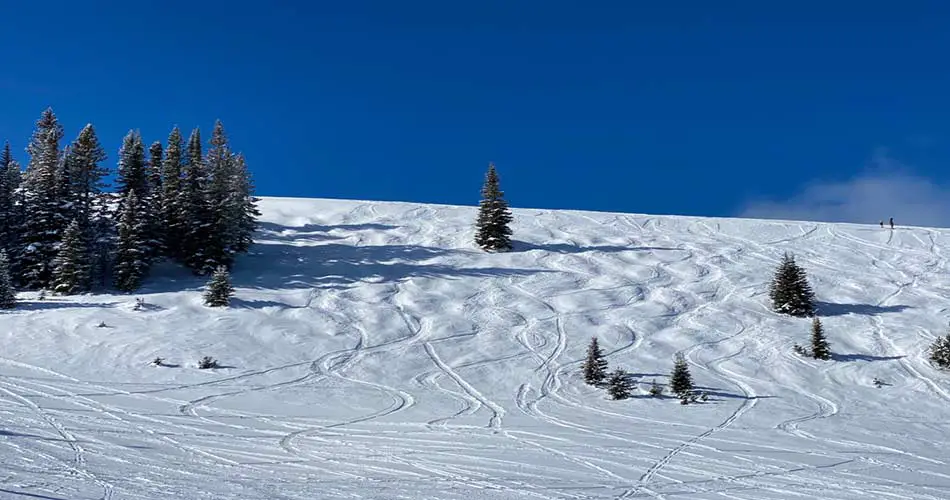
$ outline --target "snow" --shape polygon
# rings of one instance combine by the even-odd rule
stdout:
[[[512,253],[486,253],[473,248],[475,207],[264,197],[261,229],[251,254],[240,258],[233,279],[237,294],[230,309],[202,306],[203,281],[169,265],[159,266],[140,294],[40,298],[21,292],[21,308],[0,315],[0,498],[89,499],[583,498],[728,499],[950,499],[950,373],[935,370],[925,359],[928,345],[946,332],[950,230],[866,225],[514,209]],[[818,361],[795,356],[791,345],[808,343],[810,320],[778,316],[768,310],[768,281],[786,250],[805,268],[816,292],[835,360]],[[629,370],[637,380],[634,398],[619,402],[583,383],[579,367],[591,337],[597,335],[611,365]],[[647,393],[653,380],[665,384],[677,353],[685,354],[695,382],[710,394],[709,402],[683,406],[673,397],[651,398]],[[223,367],[199,371],[195,363],[207,354]],[[151,366],[157,356],[168,366]]]

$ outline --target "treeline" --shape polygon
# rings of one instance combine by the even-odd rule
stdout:
[[[173,128],[164,146],[159,140],[146,147],[138,130],[127,133],[118,154],[115,189],[110,191],[106,181],[112,172],[103,164],[108,159],[92,125],[86,125],[69,145],[63,145],[64,130],[51,109],[45,110],[37,122],[27,149],[30,158],[24,171],[16,160],[7,142],[0,154],[0,259],[0,268],[7,262],[9,281],[17,288],[75,294],[108,287],[127,292],[139,289],[154,263],[166,259],[182,264],[197,275],[209,275],[221,266],[231,268],[237,255],[248,252],[258,213],[252,180],[243,156],[233,151],[220,121],[216,122],[205,152],[199,128],[192,130],[186,142],[179,128]]]

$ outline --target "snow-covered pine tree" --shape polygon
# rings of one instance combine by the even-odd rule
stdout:
[[[205,275],[215,271],[206,267],[207,260],[206,249],[207,242],[211,239],[210,233],[213,222],[213,216],[206,197],[207,172],[202,152],[202,148],[199,129],[195,129],[190,135],[187,146],[187,162],[184,169],[179,199],[179,206],[183,219],[183,233],[182,237],[183,263],[197,275]]]
[[[942,369],[950,369],[950,333],[943,337],[938,337],[930,347],[929,352],[929,360]]]
[[[830,346],[825,335],[822,323],[816,315],[812,322],[811,345],[811,354],[814,359],[826,360],[831,359],[831,355]]]
[[[116,220],[113,214],[120,201],[114,193],[101,193],[94,199],[92,208],[91,233],[93,237],[89,249],[91,256],[91,280],[94,287],[107,288],[112,282],[113,271],[112,266],[115,252],[117,237]]]
[[[475,243],[484,250],[493,251],[506,251],[512,248],[510,237],[512,232],[509,226],[513,219],[507,201],[503,199],[504,193],[500,190],[499,179],[494,164],[490,163],[486,175],[486,179],[481,192],[482,199],[480,203],[476,223]]]
[[[629,398],[632,395],[633,385],[629,379],[629,374],[621,368],[616,368],[611,374],[607,382],[607,391],[613,400],[620,400]]]
[[[253,235],[258,226],[257,219],[261,214],[257,207],[258,198],[254,197],[254,184],[247,168],[245,159],[243,155],[239,154],[234,157],[234,169],[232,175],[227,206],[232,218],[235,229],[230,246],[233,252],[237,254],[247,253],[253,241]]]
[[[118,193],[124,200],[130,191],[135,193],[137,204],[136,211],[139,218],[140,232],[137,237],[143,246],[143,262],[148,266],[157,255],[160,238],[154,233],[158,230],[157,215],[152,200],[148,169],[143,141],[138,131],[133,130],[126,135],[119,153],[119,161],[117,182],[118,186]],[[121,221],[121,216],[116,219]],[[146,269],[143,275],[148,273]]]
[[[816,315],[815,298],[814,293],[809,283],[804,269],[796,263],[793,256],[786,253],[774,276],[769,292],[773,310],[777,312],[797,317],[810,317]]]
[[[101,277],[98,252],[101,240],[108,237],[100,223],[100,218],[111,217],[110,209],[103,200],[106,183],[104,179],[110,174],[109,169],[99,164],[106,160],[107,156],[99,141],[92,124],[87,124],[67,149],[64,160],[69,182],[65,196],[73,207],[73,221],[78,223],[83,242],[73,247],[83,250],[84,256],[75,256],[76,262],[82,262],[85,267],[82,272],[86,277],[75,292],[88,291],[96,281],[101,281]]]
[[[120,205],[118,214],[116,251],[113,264],[114,282],[115,287],[121,291],[130,292],[138,289],[148,274],[149,266],[147,260],[148,252],[146,242],[148,238],[148,224],[142,217],[142,205],[139,201],[135,190],[129,189]]]
[[[162,174],[164,155],[163,147],[161,141],[154,141],[148,149],[149,157],[147,167],[148,191],[148,204],[150,208],[150,227],[149,234],[153,237],[149,245],[151,251],[150,260],[156,260],[164,255],[165,228],[160,217],[163,212],[162,203]]]
[[[8,253],[15,252],[21,221],[17,213],[17,192],[19,176],[19,165],[14,161],[8,141],[0,152],[0,249],[6,250]],[[8,169],[15,169],[15,176],[8,173]]]
[[[63,164],[59,145],[63,135],[63,130],[52,110],[47,108],[38,120],[28,148],[30,159],[23,184],[23,199],[25,218],[20,234],[20,251],[18,257],[18,277],[25,288],[40,289],[48,286],[52,275],[52,261],[56,256],[61,235],[68,223],[63,216],[65,205],[60,198]]]
[[[234,293],[234,289],[231,283],[229,272],[225,266],[219,266],[212,275],[207,285],[207,289],[204,295],[204,304],[210,307],[226,307],[230,304],[230,300]]]
[[[4,250],[0,249],[0,309],[10,309],[15,308],[17,304],[15,287],[10,272],[10,263],[7,254]]]
[[[87,124],[70,146],[65,156],[65,164],[68,171],[70,183],[66,197],[70,203],[75,205],[75,220],[79,222],[80,228],[85,231],[90,229],[93,216],[93,209],[97,197],[102,194],[106,186],[104,179],[109,175],[109,170],[99,164],[108,158],[98,139],[92,124]]]
[[[686,360],[681,354],[677,354],[674,363],[674,367],[670,379],[670,391],[681,398],[686,397],[692,392],[693,388],[692,378]]]
[[[586,358],[582,366],[585,382],[591,385],[601,385],[606,380],[608,363],[596,337],[593,336],[588,346]]]
[[[162,178],[161,178],[164,160],[164,150],[161,141],[154,141],[150,146],[148,150],[149,156],[147,173],[148,171],[149,192],[156,196],[160,196],[162,185]]]
[[[90,262],[91,255],[87,248],[87,236],[82,229],[80,221],[76,218],[67,228],[63,235],[63,239],[59,248],[59,252],[53,263],[53,273],[51,287],[55,293],[63,295],[72,295],[88,291],[91,287]]]
[[[163,252],[165,256],[179,261],[183,260],[183,236],[185,229],[185,224],[181,208],[182,167],[183,141],[179,128],[175,126],[169,135],[164,160],[162,164],[161,209],[160,220],[164,229],[163,234]]]
[[[228,204],[232,178],[234,169],[234,156],[230,148],[222,122],[217,120],[214,126],[208,149],[204,159],[206,178],[203,197],[209,210],[210,224],[208,235],[203,247],[204,262],[202,266],[204,271],[222,266],[230,268],[233,261],[233,255],[230,248],[236,234],[238,221],[235,213],[230,212]]]
[[[124,138],[119,154],[117,176],[117,192],[124,199],[129,191],[134,191],[140,204],[144,203],[144,199],[149,193],[149,183],[144,144],[138,130],[130,130]]]

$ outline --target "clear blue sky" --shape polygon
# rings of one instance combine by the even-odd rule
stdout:
[[[514,206],[731,216],[751,197],[790,198],[816,179],[843,180],[859,174],[880,148],[935,182],[945,183],[950,152],[950,5],[946,2],[776,2],[499,1],[302,1],[243,2],[242,1],[18,2],[0,14],[0,139],[10,139],[21,161],[34,122],[46,105],[54,107],[72,140],[86,121],[95,124],[114,164],[121,138],[129,128],[139,128],[147,140],[165,139],[172,125],[209,131],[215,117],[223,120],[235,146],[247,155],[261,195],[346,198],[475,204],[488,161],[497,163],[505,192]]]

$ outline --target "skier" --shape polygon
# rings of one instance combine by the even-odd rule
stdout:
[[[880,227],[883,228],[884,228],[884,223],[882,219],[880,222],[879,220]]]
[[[892,216],[889,220],[890,225],[891,229],[894,229],[894,221]]]

